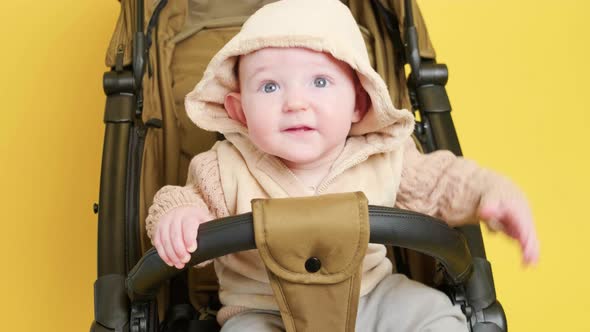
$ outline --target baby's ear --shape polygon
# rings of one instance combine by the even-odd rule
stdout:
[[[360,83],[357,80],[356,89],[356,94],[355,107],[352,119],[352,123],[356,123],[361,121],[367,112],[371,105],[371,101],[369,96]]]
[[[237,92],[229,92],[225,97],[224,102],[224,106],[230,118],[237,121],[241,123],[247,127],[247,122],[243,110],[241,102],[241,94]]]

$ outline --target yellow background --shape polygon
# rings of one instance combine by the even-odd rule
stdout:
[[[530,197],[542,245],[542,256],[537,268],[522,268],[517,247],[503,236],[486,234],[487,251],[493,266],[498,295],[506,310],[511,331],[590,331],[585,320],[590,312],[590,298],[588,256],[590,227],[587,216],[590,161],[588,156],[590,53],[590,26],[587,22],[590,2],[582,0],[549,1],[469,0],[419,0],[440,60],[450,66],[449,94],[454,108],[453,114],[465,155],[512,177]],[[0,121],[0,198],[2,271],[0,275],[0,318],[3,331],[87,331],[93,316],[93,285],[96,275],[96,217],[92,212],[92,203],[97,201],[104,126],[102,120],[105,99],[101,82],[104,54],[119,10],[117,1],[76,1],[57,0],[33,2],[4,1],[0,22],[0,95],[3,109]]]

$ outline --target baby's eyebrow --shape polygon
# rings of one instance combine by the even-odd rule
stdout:
[[[253,77],[267,70],[268,70],[268,66],[263,64],[258,66],[251,72],[250,77]]]
[[[269,66],[265,65],[266,64],[263,64],[256,66],[253,71],[250,74],[242,75],[245,76],[240,78],[243,79],[242,83],[248,84],[252,84],[252,82],[256,82],[258,80],[261,73],[264,73],[269,71]]]

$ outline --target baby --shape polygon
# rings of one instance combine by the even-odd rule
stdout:
[[[384,82],[371,67],[362,36],[349,10],[337,0],[283,0],[263,7],[246,22],[241,30],[211,61],[201,81],[186,98],[188,116],[201,128],[223,133],[227,140],[218,143],[210,150],[194,157],[189,168],[187,184],[183,187],[166,186],[157,193],[146,222],[149,235],[160,256],[169,265],[182,269],[197,248],[196,237],[200,224],[217,218],[251,211],[250,201],[255,198],[298,197],[340,192],[363,191],[371,204],[404,208],[436,216],[455,226],[484,221],[491,229],[503,231],[521,244],[524,263],[536,262],[539,251],[531,214],[523,194],[505,178],[445,151],[423,155],[418,152],[411,137],[415,120],[410,112],[394,108]],[[359,307],[356,325],[358,331],[387,330],[394,326],[398,331],[467,331],[467,326],[461,310],[442,293],[393,272],[382,245],[370,244],[363,263]],[[264,267],[256,249],[220,257],[214,261],[220,284],[220,299],[223,305],[217,317],[224,331],[280,331],[285,330]]]

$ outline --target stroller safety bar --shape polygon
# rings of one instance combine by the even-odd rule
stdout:
[[[396,246],[411,249],[425,254],[435,258],[444,269],[448,282],[453,285],[465,282],[472,272],[472,258],[464,236],[458,231],[448,226],[443,222],[430,216],[414,212],[392,208],[377,206],[369,206],[370,230],[370,242]],[[198,248],[192,255],[186,266],[192,266],[213,258],[240,251],[255,249],[255,243],[252,216],[251,212],[239,215],[219,219],[201,225],[197,236]],[[161,284],[182,271],[164,264],[153,247],[145,254],[130,272],[126,281],[127,292],[132,301],[154,299]]]

